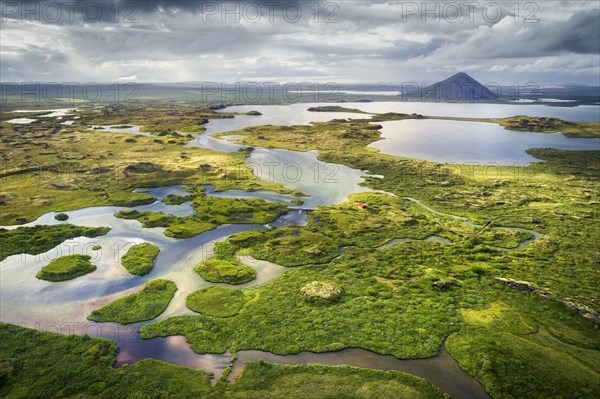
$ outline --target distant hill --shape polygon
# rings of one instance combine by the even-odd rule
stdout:
[[[454,75],[447,79],[427,87],[425,94],[425,101],[456,102],[470,102],[495,100],[497,98],[496,94],[467,74],[462,72]]]

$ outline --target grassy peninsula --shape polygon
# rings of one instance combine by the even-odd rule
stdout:
[[[109,304],[99,309],[93,311],[88,317],[89,320],[101,322],[114,322],[122,324],[127,324],[154,319],[160,315],[167,307],[173,297],[177,287],[172,281],[161,279],[156,279],[147,282],[142,289],[133,294],[120,298]]]

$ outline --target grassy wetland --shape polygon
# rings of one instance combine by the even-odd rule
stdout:
[[[330,397],[342,394],[364,399],[372,398],[372,392],[380,392],[381,387],[386,388],[377,396],[382,398],[431,399],[443,398],[441,391],[422,380],[400,372],[388,372],[348,367],[331,367],[315,365],[286,366],[257,362],[248,363],[243,373],[234,384],[219,384],[211,386],[211,374],[200,370],[195,370],[152,359],[146,359],[135,364],[118,369],[111,367],[118,349],[114,342],[107,339],[72,335],[66,336],[0,323],[0,337],[4,344],[0,346],[0,394],[7,398],[42,398],[63,396],[107,398],[122,397],[148,397],[155,396],[167,398],[237,398],[241,396],[252,398],[279,398],[283,395],[292,398],[315,398]]]
[[[434,357],[444,345],[451,356],[495,398],[583,398],[600,396],[600,324],[598,282],[600,219],[600,165],[597,151],[528,150],[543,162],[524,167],[492,167],[435,163],[381,154],[365,146],[380,138],[379,121],[418,118],[423,116],[393,113],[376,115],[371,119],[335,120],[304,126],[260,126],[224,133],[240,135],[239,145],[300,151],[319,150],[319,159],[370,172],[363,185],[375,191],[351,194],[346,202],[317,208],[308,215],[306,225],[279,227],[233,234],[215,245],[214,256],[197,264],[195,270],[208,282],[236,284],[252,281],[258,272],[239,261],[245,255],[290,268],[272,281],[245,289],[209,286],[188,294],[185,305],[197,314],[171,317],[142,326],[141,338],[183,335],[196,353],[222,353],[253,349],[279,354],[338,351],[347,348],[360,348],[405,359]],[[115,371],[110,368],[117,347],[110,341],[85,337],[65,337],[1,324],[0,333],[6,341],[23,343],[0,348],[1,394],[38,397],[47,391],[100,397],[133,392],[150,392],[157,387],[178,397],[201,395],[205,397],[378,397],[443,398],[442,392],[423,380],[402,373],[317,365],[282,366],[260,362],[249,363],[235,383],[222,380],[211,388],[209,374],[147,359]],[[243,160],[247,153],[224,153],[153,141],[154,137],[67,131],[51,136],[48,141],[81,134],[78,140],[111,140],[132,152],[105,154],[107,162],[127,162],[127,183],[111,190],[114,199],[146,202],[147,193],[132,193],[132,188],[172,184],[213,184],[219,188],[269,189],[284,193],[294,192],[274,183],[257,180],[244,168],[243,180],[227,181],[227,171],[202,166],[219,157],[223,160]],[[192,189],[188,197],[166,199],[174,204],[190,201],[196,215],[183,217],[140,210],[119,211],[118,217],[139,220],[144,227],[166,227],[165,235],[185,239],[225,223],[267,223],[286,211],[286,206],[261,200],[238,200],[210,197]],[[10,223],[52,210],[59,211],[53,201],[72,198],[62,210],[110,202],[110,193],[84,189],[74,185],[70,197],[52,196],[48,203],[25,211],[10,201],[30,201],[29,172],[6,176],[12,183],[3,195]],[[146,288],[95,311],[89,319],[127,323],[153,319],[165,310],[175,290],[168,287],[158,293]],[[111,111],[103,124],[143,123],[127,116],[133,109]],[[53,381],[36,377],[44,363],[58,361]],[[101,187],[102,182],[83,173],[82,187]],[[77,374],[72,370],[87,370],[80,379],[59,377]],[[521,119],[513,119],[507,128],[525,126]],[[177,123],[184,123],[185,115],[178,114]],[[69,348],[68,356],[61,355],[61,348]],[[72,353],[83,354],[67,362]],[[557,128],[543,125],[540,131]],[[91,117],[86,123],[101,123]]]
[[[193,199],[190,204],[196,213],[191,216],[177,216],[149,211],[126,210],[118,212],[115,216],[121,218],[138,220],[145,227],[165,227],[164,235],[182,239],[191,237],[213,229],[223,224],[233,223],[246,224],[264,224],[287,212],[287,206],[279,203],[272,203],[259,199],[251,199],[243,200],[231,198],[208,197],[201,190],[195,194],[190,194],[187,199]],[[171,196],[167,202],[178,201]]]
[[[251,172],[251,168],[244,163],[247,153],[224,153],[202,148],[182,147],[191,139],[186,134],[203,132],[202,124],[209,118],[233,117],[225,113],[217,113],[205,107],[182,106],[168,107],[105,106],[101,108],[82,108],[72,125],[62,125],[54,118],[40,118],[31,124],[16,125],[3,122],[15,116],[7,110],[1,116],[0,131],[2,143],[2,183],[0,224],[7,225],[27,223],[49,211],[64,211],[104,205],[131,206],[155,202],[154,198],[144,193],[131,192],[135,187],[153,187],[177,184],[214,184],[219,191],[234,188],[250,191],[269,190],[286,193],[298,194],[277,184],[256,179]],[[94,124],[121,124],[126,123],[146,123],[153,135],[147,136],[124,133],[111,133],[89,129]],[[161,133],[167,126],[172,130],[165,135]],[[180,128],[185,134],[176,133]]]
[[[597,151],[566,151],[533,148],[529,153],[545,161],[526,167],[495,167],[447,165],[377,154],[363,147],[380,136],[378,130],[365,121],[336,121],[280,128],[272,126],[253,127],[237,131],[239,144],[304,151],[318,149],[322,160],[348,165],[385,178],[367,178],[366,186],[392,194],[374,193],[354,194],[347,203],[320,208],[310,214],[307,226],[238,234],[228,238],[227,244],[259,258],[286,266],[298,266],[270,284],[252,290],[257,296],[235,316],[218,320],[205,315],[175,317],[143,327],[143,337],[184,334],[195,351],[217,353],[230,349],[258,349],[283,354],[305,351],[333,351],[348,347],[358,347],[403,358],[433,357],[445,339],[449,353],[495,397],[588,397],[600,393],[597,358],[600,353],[597,280],[599,255],[596,239],[600,231],[597,219],[600,170]],[[302,288],[313,281],[327,281],[341,288],[342,295],[333,303],[303,301]],[[392,239],[412,238],[376,252],[372,250]],[[434,235],[446,238],[450,243],[419,241]],[[433,211],[405,198],[414,196]],[[321,255],[315,259],[306,255],[309,251]],[[359,202],[367,204],[363,210],[355,205]],[[532,241],[532,231],[540,234]],[[338,256],[336,248],[345,248]]]

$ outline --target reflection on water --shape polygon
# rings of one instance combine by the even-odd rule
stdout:
[[[368,118],[370,115],[351,113],[314,112],[306,111],[310,107],[314,107],[331,105],[359,109],[369,113],[377,113],[396,112],[409,114],[414,113],[430,116],[465,117],[476,118],[501,118],[522,115],[559,118],[565,120],[577,122],[600,121],[600,105],[584,105],[573,107],[560,107],[535,104],[452,103],[390,102],[372,102],[366,103],[348,102],[346,103],[300,103],[288,105],[248,105],[228,107],[222,112],[247,112],[251,110],[256,110],[264,114],[260,116],[236,116],[230,125],[225,119],[213,120],[207,125],[209,133],[221,132],[240,129],[246,126],[307,124],[311,122],[326,121],[336,118]]]
[[[363,180],[364,172],[342,165],[330,164],[317,160],[318,153],[316,151],[298,152],[276,149],[267,149],[257,148],[246,161],[252,166],[255,176],[263,180],[277,182],[286,187],[294,188],[310,195],[308,198],[301,198],[305,203],[299,207],[314,208],[320,205],[330,205],[345,201],[350,193],[372,191],[359,185]]]
[[[329,366],[344,365],[382,370],[396,370],[408,373],[423,378],[441,389],[454,398],[489,398],[482,385],[462,369],[456,361],[447,352],[443,346],[439,353],[433,358],[400,360],[392,356],[378,354],[358,348],[350,348],[335,352],[318,353],[308,352],[303,352],[293,355],[275,355],[271,353],[259,351],[237,351],[237,359],[231,372],[227,378],[231,381],[235,381],[242,371],[244,362],[262,360],[273,363],[284,364],[305,364],[309,363],[329,365]]]
[[[152,134],[148,132],[143,132],[140,125],[93,125],[87,130],[91,130],[103,132],[124,133],[136,134],[146,136],[152,136]],[[127,127],[120,127],[125,126]]]
[[[537,133],[505,130],[502,126],[490,123],[438,120],[402,120],[382,123],[382,139],[368,146],[377,149],[386,154],[421,159],[437,162],[456,163],[512,165],[525,166],[538,160],[524,151],[530,148],[553,148],[569,150],[600,150],[600,139],[569,138],[559,133]]]
[[[213,382],[216,382],[230,362],[231,356],[229,353],[221,354],[209,354],[199,355],[191,351],[189,346],[183,336],[173,336],[162,338],[154,338],[150,340],[142,340],[133,335],[129,338],[131,342],[119,351],[114,367],[120,367],[125,364],[132,364],[142,359],[147,358],[157,359],[196,369],[200,369],[213,372],[214,374]]]
[[[350,193],[372,191],[359,185],[364,181],[364,172],[340,164],[330,164],[317,160],[318,151],[299,152],[280,149],[268,149],[259,147],[254,150],[246,160],[247,164],[252,167],[255,176],[265,181],[279,183],[285,187],[298,190],[309,195],[308,199],[303,197],[304,204],[297,207],[306,208],[314,208],[320,205],[330,205],[345,201]],[[309,115],[290,113],[295,116],[285,123],[280,119],[282,115],[269,113],[269,116],[252,116],[242,115],[232,119],[228,118],[211,120],[205,133],[198,135],[186,145],[194,147],[198,146],[226,152],[235,152],[243,147],[227,140],[211,138],[211,134],[247,127],[246,118],[257,118],[250,120],[252,125],[261,125],[266,123],[277,124],[277,120],[283,124],[302,123],[307,123],[311,120],[328,120],[341,117],[345,115],[353,117],[358,114],[348,114],[309,112],[304,113]],[[291,196],[266,197],[259,193],[260,198],[279,201],[283,198],[291,200]],[[243,193],[245,197],[255,196],[255,193]],[[275,115],[279,115],[276,120],[264,118],[271,118]],[[282,114],[290,115],[289,109]]]

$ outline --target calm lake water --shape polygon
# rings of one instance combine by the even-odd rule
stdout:
[[[382,140],[369,145],[387,154],[427,160],[436,162],[492,164],[525,166],[538,160],[525,152],[530,148],[553,148],[569,150],[600,150],[600,139],[590,139],[570,138],[560,134],[509,131],[496,124],[490,123],[430,120],[383,121]],[[209,123],[207,132],[200,140],[197,145],[206,145],[210,134],[240,129],[246,126],[307,124],[313,122],[352,118],[368,118],[369,114],[309,112],[307,108],[326,105],[338,105],[374,113],[396,112],[403,113],[417,113],[430,116],[485,118],[497,118],[521,115],[554,117],[572,121],[600,121],[600,106],[555,107],[536,104],[464,104],[430,103],[374,102],[364,103],[322,104],[324,103],[258,106],[246,105],[226,108],[227,112],[247,112],[255,109],[264,115],[258,116],[240,116],[233,119],[214,120]],[[227,150],[231,144],[220,140],[210,148]]]
[[[382,122],[382,140],[368,145],[386,154],[446,163],[463,163],[487,165],[493,164],[525,166],[539,160],[525,152],[530,148],[552,148],[568,150],[600,150],[600,139],[571,138],[559,133],[537,133],[505,130],[502,126],[491,123],[437,120],[411,120]]]

